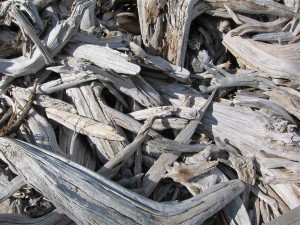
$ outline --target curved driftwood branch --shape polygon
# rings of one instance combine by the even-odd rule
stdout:
[[[239,59],[242,63],[246,65],[250,68],[254,70],[258,70],[264,72],[268,75],[273,78],[281,78],[291,80],[291,86],[299,89],[299,78],[300,78],[299,74],[300,66],[299,62],[300,58],[299,54],[300,48],[300,43],[290,44],[286,45],[272,44],[268,44],[256,41],[245,37],[237,36],[232,36],[230,32],[224,37],[223,43],[229,51]]]
[[[1,158],[7,162],[16,169],[18,173],[24,175],[30,185],[46,195],[60,211],[61,210],[73,220],[80,224],[114,224],[118,223],[135,224],[200,224],[221,209],[244,190],[244,185],[242,181],[238,180],[234,180],[224,183],[217,184],[206,191],[190,199],[177,203],[173,202],[165,203],[161,203],[155,202],[129,191],[109,180],[77,164],[51,153],[20,141],[4,138],[0,138],[0,148]],[[75,199],[80,200],[81,205],[76,203]]]

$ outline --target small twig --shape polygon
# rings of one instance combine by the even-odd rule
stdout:
[[[33,90],[31,94],[27,103],[19,113],[13,113],[7,125],[0,130],[0,137],[2,137],[6,136],[15,131],[19,128],[25,119],[29,112],[29,110],[30,110],[35,96],[37,88],[37,83],[35,83],[34,86]]]

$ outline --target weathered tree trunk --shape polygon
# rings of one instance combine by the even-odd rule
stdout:
[[[187,41],[188,37],[193,14],[193,9],[198,0],[140,0],[137,1],[139,13],[140,25],[142,37],[144,43],[149,53],[156,54],[161,54],[164,58],[177,65],[183,66],[187,45]]]

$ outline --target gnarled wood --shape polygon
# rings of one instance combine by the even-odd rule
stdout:
[[[179,66],[183,66],[185,54],[187,46],[187,40],[193,14],[193,8],[198,1],[196,0],[169,0],[165,1],[161,0],[141,0],[137,2],[138,6],[141,32],[143,41],[145,45],[150,53],[159,53],[167,60]]]
[[[256,41],[245,37],[235,36],[231,36],[231,33],[228,33],[225,37],[223,42],[230,52],[238,58],[242,63],[246,65],[250,68],[254,70],[259,70],[266,73],[266,76],[269,76],[273,78],[281,78],[290,80],[291,82],[290,86],[299,89],[299,75],[300,65],[299,63],[300,57],[298,53],[300,50],[300,43],[286,45],[272,44],[268,44]]]
[[[1,159],[4,160],[19,173],[27,178],[29,184],[47,196],[59,210],[64,212],[73,220],[77,223],[84,224],[113,224],[117,223],[138,224],[200,224],[215,213],[222,208],[243,191],[244,187],[243,181],[235,180],[218,184],[201,194],[182,202],[157,203],[127,190],[102,176],[96,174],[75,163],[69,161],[63,158],[22,142],[5,138],[0,138],[0,147]],[[81,204],[77,204],[73,199],[80,199]]]

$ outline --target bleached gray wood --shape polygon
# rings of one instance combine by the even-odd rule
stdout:
[[[92,35],[89,35],[83,32],[77,32],[72,38],[70,41],[71,42],[80,43],[84,43],[102,46],[104,47],[107,46],[112,49],[125,48],[124,39],[123,37],[119,37],[103,38],[98,38]]]
[[[141,128],[139,132],[133,141],[123,149],[120,151],[111,159],[98,170],[97,173],[107,176],[111,171],[114,167],[128,160],[136,151],[140,146],[147,136],[150,128],[152,125],[154,118],[155,117],[149,117]]]
[[[137,75],[131,78],[127,76],[122,75],[115,73],[112,71],[108,72],[103,69],[98,67],[83,59],[79,59],[71,57],[67,57],[69,58],[61,60],[62,66],[51,67],[47,69],[60,73],[61,73],[62,79],[55,80],[42,85],[40,89],[45,93],[50,93],[70,87],[74,86],[76,84],[81,84],[81,83],[98,79],[102,82],[107,86],[112,86],[108,82],[112,83],[113,87],[119,91],[131,97],[137,101],[141,104],[150,107],[157,106],[161,105],[162,101],[160,96],[155,89],[148,84],[141,76]],[[111,90],[115,96],[119,97],[114,90]]]
[[[161,106],[162,104],[162,99],[160,95],[142,76],[138,75],[132,77],[131,80],[134,84],[136,87],[138,92],[137,93],[138,97],[140,95],[141,100],[137,102],[147,107]],[[122,86],[121,84],[119,89],[122,90]],[[130,95],[132,96],[135,94],[133,93]],[[131,92],[131,90],[128,90],[128,92]]]
[[[84,224],[114,224],[118,223],[135,224],[200,224],[213,215],[222,208],[243,191],[244,185],[240,180],[234,180],[216,185],[199,195],[179,203],[158,203],[131,192],[99,175],[61,157],[19,141],[5,138],[0,138],[0,147],[1,157],[13,167],[22,175],[26,178],[29,184],[38,190],[43,194],[47,194],[48,199],[53,202],[59,211],[63,211],[73,220],[77,223]],[[81,200],[81,204],[77,204],[73,199]],[[30,172],[25,168],[30,168]],[[219,201],[219,205],[214,203]]]
[[[198,0],[185,0],[181,1],[175,0],[160,1],[152,0],[141,0],[137,2],[142,39],[144,44],[150,53],[162,53],[163,57],[172,63],[179,66],[183,67],[187,45],[187,41],[190,27],[193,16],[193,9]],[[180,4],[180,10],[178,10],[178,4]],[[158,12],[164,11],[164,13],[160,13]]]
[[[210,145],[206,144],[190,144],[192,145],[182,143],[168,139],[162,138],[164,139],[157,139],[151,140],[147,142],[147,148],[152,150],[155,149],[162,152],[169,151],[182,152],[199,152],[203,150],[208,146]]]
[[[276,20],[271,22],[263,22],[255,21],[247,22],[244,24],[240,26],[239,26],[231,31],[232,33],[230,34],[235,35],[244,35],[251,32],[259,33],[262,32],[269,32],[280,31],[281,27],[289,20],[286,18],[280,18]]]
[[[263,163],[266,167],[271,169],[275,168],[279,168],[283,167],[295,173],[299,173],[300,171],[300,164],[299,162],[295,162],[293,161],[280,158],[268,158],[264,159]]]
[[[157,119],[153,121],[152,128],[153,129],[158,131],[165,130],[169,129],[180,130],[185,128],[189,121],[187,119],[177,118],[170,118],[166,117],[168,118]]]
[[[129,109],[129,107],[127,103],[123,97],[116,89],[112,84],[108,82],[102,81],[103,86],[105,86],[111,94],[113,94],[116,99],[127,109]],[[93,89],[95,90],[94,87]]]
[[[72,99],[78,111],[79,115],[87,117],[106,124],[111,124],[110,120],[106,117],[103,111],[96,98],[92,89],[89,85],[81,85],[80,87],[76,87],[68,89],[67,93]],[[96,147],[98,156],[100,156],[101,161],[106,162],[122,149],[123,149],[127,142],[111,141],[107,141],[99,138],[89,137],[91,141]],[[121,134],[118,128],[114,126],[117,131]]]
[[[47,47],[51,53],[52,58],[66,45],[69,40],[77,31],[82,16],[82,12],[90,5],[89,1],[84,3],[79,3],[77,4],[69,18],[62,23],[55,26],[55,28],[44,38],[45,47]],[[30,58],[22,56],[14,59],[0,59],[0,72],[8,76],[14,77],[14,78],[30,74],[34,74],[38,71],[45,66],[45,61],[42,54],[41,54],[40,50],[35,50]]]
[[[218,83],[212,85],[208,87],[200,86],[199,88],[202,92],[206,93],[210,93],[214,90],[218,89],[236,87],[244,87],[242,86],[250,87],[254,87],[262,90],[266,90],[266,91],[272,88],[275,88],[275,85],[271,80],[261,76],[261,75],[253,73],[248,74],[250,75],[244,75],[246,74],[241,75],[237,74],[234,76],[227,77],[223,77],[220,79],[218,79]]]
[[[40,10],[46,7],[52,3],[58,0],[34,0],[32,1],[35,6],[36,6],[38,10]]]
[[[40,17],[40,16],[36,7],[36,5],[34,5],[32,1],[16,0],[14,1],[7,1],[3,3],[3,7],[1,7],[1,14],[4,15],[10,13],[11,8],[15,6],[19,7],[23,12],[27,14],[27,15],[36,27],[41,30],[43,27],[43,22]],[[9,25],[11,21],[7,21],[8,23]]]
[[[80,26],[80,28],[82,31],[91,32],[94,27],[95,29],[95,16],[96,0],[90,0],[91,5],[87,8],[84,12]]]
[[[274,113],[275,115],[280,116],[287,120],[291,122],[292,124],[297,125],[297,123],[293,117],[288,113],[287,113],[285,109],[273,102],[272,101],[261,98],[257,98],[252,96],[242,95],[237,95],[233,101],[234,104],[248,106],[258,108],[266,108]]]
[[[199,115],[197,111],[189,107],[182,106],[178,107],[168,106],[162,106],[160,107],[154,107],[142,110],[132,112],[127,115],[129,115],[137,120],[143,120],[150,116],[158,115],[162,114],[171,113],[176,116],[181,118],[190,119],[196,119],[200,116]]]
[[[229,0],[206,0],[203,2],[209,3],[212,8],[216,9],[220,8],[224,8],[224,4],[231,8],[234,12],[238,12],[252,14],[266,14],[280,16],[284,17],[291,18],[294,16],[294,7],[286,6],[282,4],[275,2],[269,0],[262,2],[258,0],[243,0],[239,1]]]
[[[283,215],[276,218],[270,222],[268,223],[265,224],[267,225],[279,225],[283,224],[290,225],[295,225],[299,224],[300,220],[300,205],[292,210],[284,214]]]
[[[97,121],[65,111],[58,110],[54,108],[47,108],[46,110],[47,116],[48,118],[53,120],[73,130],[86,135],[105,139],[110,140],[120,141],[124,141],[125,140],[123,136],[119,135],[115,129],[113,127]]]
[[[283,42],[289,42],[294,37],[292,33],[293,32],[272,32],[270,33],[263,33],[252,36],[252,39],[256,41],[276,42],[282,43]]]
[[[230,144],[239,149],[243,155],[250,157],[255,157],[262,173],[262,177],[265,174],[278,176],[284,172],[279,169],[273,169],[271,170],[264,167],[262,163],[263,159],[267,157],[262,151],[280,157],[289,159],[295,161],[299,161],[298,153],[298,148],[294,143],[298,143],[299,135],[294,132],[290,133],[281,133],[277,131],[267,129],[270,125],[270,121],[263,115],[243,108],[230,106],[223,103],[214,103],[212,107],[209,108],[208,112],[204,117],[202,130],[209,136],[213,137],[213,136],[228,140]],[[174,84],[168,84],[161,81],[157,82],[149,79],[147,80],[160,91],[166,99],[168,99],[175,106],[180,105],[185,96],[189,95],[193,102],[193,108],[198,109],[205,103],[205,101],[198,92],[198,94],[193,90],[188,91],[188,87],[184,87]],[[292,184],[286,184],[282,184],[270,185],[272,189],[290,208],[294,208],[300,203],[296,193],[299,188]],[[268,137],[273,137],[271,142]],[[285,152],[281,152],[283,148]]]
[[[300,119],[300,113],[299,108],[300,110],[300,105],[298,102],[299,96],[300,96],[299,92],[288,87],[281,87],[277,89],[275,90],[277,91],[267,91],[263,93],[270,97],[269,98],[271,101],[277,104],[286,110],[286,111]]]
[[[40,51],[47,65],[53,63],[54,63],[54,61],[50,53],[40,40],[36,33],[36,32],[28,20],[22,12],[22,11],[18,9],[15,5],[12,5],[11,8],[11,14],[12,16],[16,21],[20,28],[24,30],[25,32],[31,39],[35,44]]]
[[[47,95],[46,95],[39,94],[35,96],[33,103],[36,105],[46,108],[56,108],[63,111],[67,111],[72,113],[76,113],[77,112],[74,106],[68,103],[63,101],[56,98],[53,98]],[[28,101],[31,94],[31,92],[29,89],[25,89],[17,86],[15,88],[14,86],[12,93],[14,97]]]
[[[286,174],[274,176],[266,176],[260,179],[260,180],[266,184],[298,184],[300,182],[300,178],[299,173],[291,173],[286,175]]]
[[[300,68],[298,61],[299,61],[299,57],[296,53],[299,51],[300,45],[299,43],[289,44],[290,45],[269,44],[256,41],[238,36],[231,36],[231,33],[229,33],[224,37],[223,43],[230,52],[234,55],[245,65],[254,70],[258,70],[273,78],[279,78],[286,79],[290,80],[292,86],[298,89],[299,87],[298,81],[299,79],[299,74],[298,72]],[[295,83],[293,86],[293,81]]]
[[[63,154],[62,150],[59,148],[54,130],[50,124],[44,117],[39,114],[33,109],[32,108],[29,112],[28,116],[27,123],[31,131],[31,135],[33,143],[38,146],[44,149],[46,149],[57,154]]]
[[[55,212],[51,212],[41,217],[35,218],[30,218],[24,215],[16,213],[4,214],[0,214],[0,223],[3,225],[13,225],[17,224],[24,225],[76,225],[75,223],[66,216],[57,212],[57,210],[53,211]]]
[[[4,201],[10,197],[16,192],[22,188],[22,187],[26,185],[26,183],[23,177],[21,176],[17,176],[8,183],[0,192],[0,204],[4,202]]]
[[[114,121],[120,126],[132,132],[137,134],[141,128],[142,126],[143,125],[134,119],[118,111],[103,104],[102,107],[113,121]],[[155,131],[151,129],[150,128],[148,135],[154,138],[157,137],[162,137],[160,134]]]
[[[75,74],[72,76],[66,79],[62,79],[52,80],[48,82],[42,84],[39,89],[42,93],[49,94],[62,90],[73,87],[80,84],[90,81],[93,81],[98,79],[98,76],[91,74],[93,75],[88,75],[84,73],[80,73],[82,74]]]
[[[70,159],[79,164],[86,167],[93,171],[95,170],[96,164],[96,158],[93,156],[92,151],[92,150],[89,146],[85,140],[84,142],[83,136],[76,132],[72,132],[72,137],[69,144],[70,144],[68,150],[69,155],[71,155]]]
[[[174,65],[170,63],[166,60],[158,56],[153,56],[148,54],[139,46],[133,42],[129,43],[130,48],[134,53],[136,56],[143,60],[148,64],[150,64],[162,71],[168,71],[170,77],[172,77],[180,81],[185,82],[190,82],[189,75],[190,77],[190,72],[186,69],[182,67]]]
[[[92,149],[89,145],[86,139],[80,134],[74,134],[77,133],[73,131],[65,127],[61,126],[59,128],[59,146],[62,151],[73,161],[90,169],[94,171],[95,169],[96,159],[94,156]]]
[[[162,175],[164,175],[166,171],[166,166],[171,165],[175,162],[180,155],[180,153],[178,152],[174,152],[172,153],[163,153],[154,164],[147,172],[143,180],[143,186],[144,192],[146,196],[150,196],[154,189],[158,184],[161,179]],[[215,94],[215,92],[213,92],[209,98],[208,97],[207,101],[199,111],[199,118],[190,121],[188,125],[179,133],[175,139],[175,141],[186,143],[188,142],[194,133],[205,112],[212,100]]]
[[[86,44],[78,44],[73,43],[68,45],[65,49],[66,52],[74,57],[88,60],[101,68],[114,71],[114,72],[122,74],[137,75],[140,71],[140,67],[132,63],[128,62],[128,56],[115,50],[111,49],[108,47],[104,47],[96,45]]]

